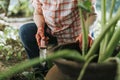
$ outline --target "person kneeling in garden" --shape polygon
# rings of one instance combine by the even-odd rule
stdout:
[[[78,5],[78,1],[76,0],[32,0],[32,4],[34,8],[34,18],[33,16],[34,23],[29,23],[25,24],[20,27],[20,31],[19,32],[22,43],[26,51],[29,58],[29,59],[33,59],[34,58],[39,57],[39,49],[40,47],[44,47],[46,43],[54,45],[63,45],[61,44],[76,42],[76,39],[81,40],[78,38],[80,34],[81,36],[81,27],[79,11]],[[90,0],[92,4],[91,9],[92,7],[92,11],[89,15],[89,18],[86,19],[86,12],[84,11],[85,12],[84,17],[86,22],[88,21],[91,26],[95,21],[96,20],[95,5],[96,0]],[[33,66],[33,68],[36,74],[36,77],[40,77],[37,72],[39,71],[40,73],[44,75],[47,74],[44,72],[48,69],[47,66],[48,65],[42,66],[42,64],[37,64],[39,65]],[[43,43],[41,43],[41,41],[42,39]],[[92,40],[91,37],[90,40]],[[50,39],[47,39],[48,38]]]

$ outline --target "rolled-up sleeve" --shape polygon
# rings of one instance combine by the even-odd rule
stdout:
[[[41,10],[41,4],[39,0],[33,0],[32,3],[32,7],[33,5],[34,9],[39,10],[37,11]]]
[[[97,14],[96,5],[96,0],[91,0],[92,4],[92,9],[93,13]]]

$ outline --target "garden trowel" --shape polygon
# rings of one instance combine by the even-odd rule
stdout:
[[[47,54],[46,55],[47,51],[47,48],[45,44],[45,42],[46,41],[42,40],[41,41],[40,54],[39,52],[40,58],[41,58],[45,59]],[[43,62],[42,65],[45,66],[46,62]]]

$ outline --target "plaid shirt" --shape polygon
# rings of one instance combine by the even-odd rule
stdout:
[[[44,19],[45,17],[45,22],[46,22],[48,26],[57,38],[58,39],[58,43],[61,44],[75,42],[76,37],[80,34],[81,30],[80,18],[79,14],[79,10],[77,6],[78,2],[77,4],[77,0],[33,0],[33,4],[34,8],[38,8],[36,7],[41,6],[43,13]],[[37,5],[37,3],[38,2],[42,5]]]

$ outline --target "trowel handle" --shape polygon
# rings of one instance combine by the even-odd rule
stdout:
[[[41,44],[40,48],[43,49],[47,48],[46,47],[46,45],[45,40],[41,39]]]

